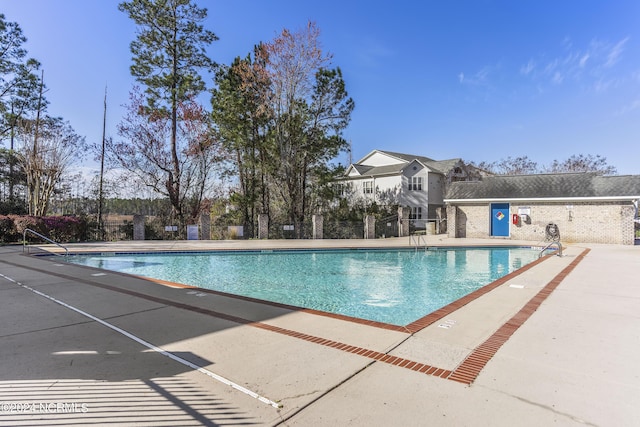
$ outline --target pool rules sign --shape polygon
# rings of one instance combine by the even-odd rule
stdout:
[[[198,229],[198,225],[187,225],[187,240],[198,240],[199,238]]]

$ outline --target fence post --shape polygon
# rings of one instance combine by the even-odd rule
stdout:
[[[269,216],[266,214],[259,214],[258,217],[258,239],[268,239],[269,229]]]
[[[210,216],[209,212],[202,212],[200,215],[199,221],[201,237],[202,240],[211,240],[211,223]]]
[[[133,240],[145,240],[145,215],[133,215]]]
[[[372,215],[366,215],[364,219],[364,238],[367,239],[375,239],[375,229],[376,221],[374,216]]]
[[[398,219],[399,233],[399,237],[404,237],[409,236],[410,232],[409,231],[409,221],[411,209],[408,207],[398,207]]]
[[[313,215],[312,217],[313,231],[313,239],[323,239],[323,216],[321,215]]]

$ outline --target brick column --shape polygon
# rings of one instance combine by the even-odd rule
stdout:
[[[399,207],[398,210],[399,237],[404,237],[409,236],[409,219],[411,211],[409,207]]]
[[[436,227],[436,234],[446,234],[447,232],[447,212],[446,207],[440,207],[436,209],[436,216],[437,220]]]
[[[269,216],[266,214],[259,214],[258,217],[258,239],[268,239],[269,229]]]
[[[446,209],[447,227],[447,237],[454,238],[458,237],[457,232],[458,225],[457,224],[457,210],[456,206],[448,205]]]
[[[323,216],[321,215],[313,215],[312,217],[313,231],[313,239],[323,239]]]
[[[364,219],[364,238],[367,239],[375,239],[375,227],[376,221],[374,216],[372,215],[366,215]]]
[[[145,240],[145,215],[134,215],[133,220],[133,240]]]
[[[202,212],[199,219],[200,231],[202,240],[211,240],[211,221],[209,212]]]

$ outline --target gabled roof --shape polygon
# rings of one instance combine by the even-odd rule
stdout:
[[[428,162],[433,162],[436,160],[426,157],[422,156],[418,156],[410,154],[406,154],[400,153],[381,150],[374,150],[376,151],[403,160],[408,163],[414,160],[417,160],[424,164]]]
[[[479,181],[451,183],[444,201],[495,200],[536,199],[587,199],[591,198],[602,199],[610,198],[621,199],[635,199],[640,198],[640,175],[612,176],[602,176],[596,173],[586,173],[543,174],[508,176],[494,176],[484,177]]]
[[[379,150],[376,151],[404,160],[408,163],[416,160],[434,172],[446,174],[458,164],[461,162],[461,158],[457,158],[444,160],[435,160],[427,157],[401,153]]]
[[[362,176],[367,177],[380,175],[392,173],[397,173],[406,164],[401,164],[381,166],[374,166],[359,164],[351,164],[347,169],[344,176]],[[355,171],[357,173],[352,173]]]
[[[462,161],[461,158],[452,159],[437,161],[433,161],[426,164],[430,169],[444,174],[448,173]]]
[[[446,174],[458,164],[461,160],[460,158],[438,161],[432,159],[427,157],[401,153],[379,150],[374,150],[359,161],[365,162],[367,158],[376,153],[380,153],[398,160],[397,164],[386,165],[382,166],[370,166],[365,163],[354,163],[348,168],[346,174],[350,175],[352,168],[356,170],[360,176],[377,176],[395,174],[399,174],[407,165],[415,160],[420,163],[431,171],[438,173]]]
[[[357,164],[352,164],[345,174],[348,176],[354,176],[350,174],[351,168],[355,169],[358,173],[358,175],[367,177],[387,175],[394,174],[399,174],[406,165],[404,162],[400,164],[389,165],[381,166],[372,166]]]
[[[373,168],[372,166],[357,164],[352,164],[350,168],[352,167],[354,169],[358,172],[358,174],[362,175],[369,171],[369,170]],[[349,174],[350,170],[349,168],[347,171],[347,174]]]

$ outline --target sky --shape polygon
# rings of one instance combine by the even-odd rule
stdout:
[[[282,29],[299,30],[310,20],[317,22],[324,51],[333,54],[332,66],[341,68],[347,89],[356,106],[344,137],[351,142],[354,162],[375,149],[408,153],[440,160],[455,158],[477,162],[526,156],[543,167],[555,160],[563,161],[573,155],[600,155],[621,174],[640,174],[640,3],[636,0],[522,0],[380,1],[226,0],[197,0],[196,4],[209,10],[204,25],[220,38],[207,51],[215,62],[228,65],[237,56],[245,57],[257,43],[271,41]],[[50,115],[64,117],[89,142],[101,142],[105,86],[107,90],[107,136],[118,139],[116,126],[123,116],[129,92],[136,83],[128,71],[131,64],[130,42],[136,37],[136,26],[118,7],[119,0],[0,0],[0,10],[10,22],[18,22],[28,40],[25,46],[30,56],[42,62]],[[337,160],[347,165],[347,154]],[[98,170],[90,161],[84,166]]]

